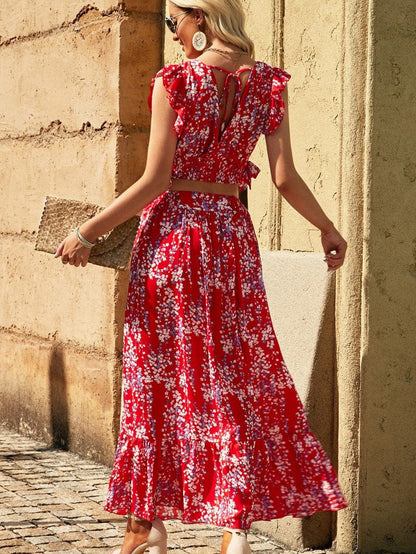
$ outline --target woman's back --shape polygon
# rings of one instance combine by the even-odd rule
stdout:
[[[234,76],[238,76],[239,82],[239,92],[243,92],[249,78],[251,70],[254,66],[256,62],[254,59],[243,53],[231,54],[226,54],[216,48],[205,51],[200,60],[208,66],[212,68],[212,72],[214,76],[218,95],[220,102],[220,116],[221,122],[224,127],[228,124],[232,116],[233,110],[234,99],[238,92],[234,78]],[[232,77],[231,81],[228,86],[228,76]],[[206,54],[209,50],[213,54]]]
[[[174,125],[178,140],[172,171],[172,178],[212,182],[238,184],[241,191],[250,186],[251,178],[258,176],[259,169],[248,160],[261,134],[269,134],[278,128],[284,114],[284,107],[281,94],[290,76],[279,68],[274,68],[263,62],[253,62],[252,65],[242,64],[235,70],[231,70],[236,64],[223,64],[229,67],[209,64],[199,59],[194,59],[181,64],[164,67],[154,78],[161,77],[171,106],[175,110],[177,117]]]

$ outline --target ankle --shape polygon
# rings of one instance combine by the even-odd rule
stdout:
[[[144,537],[146,538],[149,534],[152,527],[152,523],[147,520],[139,518],[129,513],[127,523],[127,530],[126,528],[127,533],[132,533],[136,536]]]

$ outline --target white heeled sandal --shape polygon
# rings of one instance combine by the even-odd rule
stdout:
[[[146,542],[141,544],[134,548],[130,554],[142,554],[148,549],[150,554],[167,554],[167,532],[162,520],[156,518],[152,521],[152,525]],[[111,552],[114,554],[120,554],[121,550],[121,547]],[[134,518],[134,516],[129,516]]]
[[[225,531],[232,533],[232,537],[227,549],[226,554],[251,554],[251,549],[249,544],[247,540],[247,532],[244,530],[238,529],[224,528]]]

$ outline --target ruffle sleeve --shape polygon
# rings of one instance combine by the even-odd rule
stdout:
[[[287,83],[291,77],[287,72],[279,68],[273,68],[272,81],[270,91],[270,100],[268,116],[265,125],[263,132],[266,135],[270,134],[278,128],[284,116],[285,110],[284,103],[281,96],[281,92],[285,89]]]
[[[153,78],[150,85],[150,92],[148,100],[149,108],[151,112],[153,89],[154,91],[155,80],[160,77],[162,78],[164,87],[167,93],[167,97],[171,106],[177,112],[177,118],[174,125],[175,130],[179,137],[181,133],[184,125],[186,102],[186,73],[182,65],[170,65],[161,69]]]

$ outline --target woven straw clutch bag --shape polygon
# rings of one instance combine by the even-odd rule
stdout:
[[[34,249],[54,254],[62,240],[75,228],[104,209],[96,204],[47,196],[42,214]],[[91,251],[89,262],[98,265],[118,269],[126,269],[129,265],[132,247],[135,239],[140,218],[136,216],[117,227],[99,239]]]

